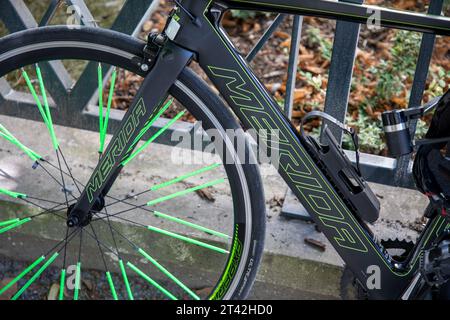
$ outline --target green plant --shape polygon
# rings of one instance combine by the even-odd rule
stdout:
[[[444,90],[448,87],[447,83],[450,83],[450,71],[446,72],[444,68],[438,66],[437,70],[430,70],[430,71],[429,77],[431,80],[426,91],[425,90],[425,95],[429,95],[432,98],[438,96],[440,96],[444,94]]]
[[[346,117],[346,124],[356,129],[358,133],[359,142],[360,146],[360,151],[374,153],[379,154],[386,146],[382,139],[383,133],[381,121],[374,121],[366,115],[366,113],[362,110],[359,111],[359,116],[355,119],[349,116]],[[347,149],[354,150],[354,146],[351,137],[346,134],[343,139],[343,146]]]
[[[315,47],[315,46],[319,47],[321,54],[322,57],[326,60],[331,60],[333,46],[332,41],[325,37],[321,35],[320,30],[319,28],[314,27],[310,27],[306,29],[306,33],[308,45],[311,47]]]
[[[391,59],[388,61],[382,59],[378,68],[371,68],[370,70],[378,79],[377,90],[377,94],[379,102],[385,101],[389,101],[392,97],[400,95],[406,88],[406,84],[409,83],[414,75],[417,58],[419,53],[421,37],[420,33],[405,31],[397,31],[393,39],[393,47],[390,49]]]
[[[313,87],[316,91],[321,92],[322,90],[322,85],[323,79],[322,75],[319,75],[315,76],[310,72],[299,70],[300,75],[303,77],[308,84],[309,85]]]
[[[256,17],[257,13],[256,11],[238,10],[231,10],[231,14],[233,18],[243,19],[243,20]]]

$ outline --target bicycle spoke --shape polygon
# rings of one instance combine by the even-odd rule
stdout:
[[[43,198],[39,198],[28,195],[27,194],[27,199],[31,199],[37,201],[46,202],[50,204],[55,204],[60,205],[65,204],[65,202],[61,203],[56,201],[44,199]]]
[[[77,301],[78,299],[79,301],[79,295],[81,288],[81,258],[82,242],[83,230],[82,228],[80,234],[79,253],[78,258],[78,262],[76,266],[75,284],[75,288],[73,300]]]
[[[62,269],[61,272],[60,281],[60,285],[58,298],[60,301],[64,300],[64,292],[66,276],[66,269]]]
[[[102,135],[103,131],[103,126],[104,116],[103,111],[104,113],[103,106],[103,74],[102,70],[101,63],[99,63],[97,68],[98,86],[99,106],[99,125],[100,139],[99,154],[103,153],[103,139]]]
[[[41,70],[38,64],[36,64],[36,71],[39,83],[41,94],[42,95],[45,109],[46,119],[47,124],[48,128],[52,141],[53,146],[56,151],[59,147],[59,143],[56,137],[55,131],[54,129],[53,122],[49,106],[46,92],[43,79],[42,77]]]
[[[67,252],[67,248],[68,242],[67,241],[69,233],[69,229],[66,225],[66,233],[63,256],[63,261],[61,273],[60,287],[59,294],[59,301],[64,300],[65,278],[66,278],[66,268]]]
[[[60,146],[58,150],[62,158],[66,168],[68,170],[68,174],[72,180],[77,189],[81,196],[82,191],[81,191],[76,179],[75,179],[69,166]],[[63,174],[64,172],[61,167],[60,169]]]
[[[40,216],[47,214],[54,214],[60,217],[61,217],[54,212],[60,210],[59,207],[62,207],[63,210],[65,202],[60,204],[55,206],[49,209],[42,209],[45,210],[36,214],[30,215],[23,218],[21,219],[27,218],[34,219]],[[43,208],[41,207],[37,206],[41,209]],[[34,204],[30,202],[29,202],[27,203]]]
[[[121,272],[126,288],[127,293],[129,298],[129,300],[134,300],[134,297],[132,293],[131,288],[125,268],[125,265],[123,261],[118,254],[118,252],[119,251],[115,252],[105,244],[96,237],[96,235],[92,235],[89,231],[85,230],[85,232],[101,246],[110,252],[114,255],[118,257],[119,261],[119,265]]]
[[[110,195],[106,195],[106,199],[107,198],[114,200],[114,202],[110,204],[105,205],[105,207],[109,207],[118,203],[126,204],[132,208],[128,209],[127,209],[118,213],[116,213],[109,216],[114,216],[125,213],[125,212],[129,212],[135,209],[141,209],[145,211],[153,213],[154,211],[143,207],[148,206],[148,204],[138,205],[131,203],[126,201],[126,199],[119,199],[115,197]],[[78,180],[74,178],[73,178],[75,182],[79,184],[80,186],[84,188],[86,186],[83,184]],[[190,192],[196,191],[201,189],[205,187],[203,186],[199,186],[197,190],[191,190]],[[70,177],[70,174],[69,174],[63,170],[62,171],[63,174]],[[148,190],[141,193],[141,194],[151,191],[149,190]],[[76,200],[76,198],[72,195],[71,195],[74,200]],[[220,183],[224,181],[220,181],[216,183]],[[49,162],[45,162],[47,163],[51,165]],[[222,180],[226,180],[225,178]],[[58,184],[62,186],[60,183]]]
[[[0,222],[0,227],[4,227],[4,226],[12,224],[17,222],[21,220],[17,218],[15,219],[13,219]]]
[[[173,281],[195,299],[199,300],[199,297],[176,277],[152,257],[141,248],[117,230],[116,228],[112,227],[112,228],[117,234],[128,242],[137,252],[143,256],[148,260],[158,269],[163,273],[170,279]],[[104,220],[100,218],[100,221],[104,222]]]
[[[104,115],[103,106],[103,75],[102,66],[99,62],[98,69],[98,84],[99,106],[99,122],[100,142],[99,153],[102,154],[104,150],[104,148],[106,137],[109,119],[112,101],[114,93],[115,81],[116,81],[117,71],[115,67],[112,73],[110,87],[107,104],[106,115]]]
[[[152,191],[156,191],[157,190],[179,182],[181,182],[189,178],[214,169],[220,166],[220,165],[221,164],[218,163],[211,165],[194,171],[181,176],[177,177],[173,179],[154,186],[149,189],[136,194],[135,195],[135,196],[139,196],[143,195]],[[106,207],[108,207],[116,204],[122,201],[124,201],[128,199],[126,198],[124,199],[115,201],[105,206]]]
[[[184,115],[185,111],[181,111],[162,128],[156,133],[146,142],[128,157],[121,162],[122,166],[124,166],[127,164],[146,148],[163,133],[169,128],[180,118]]]
[[[147,226],[147,230],[148,229],[154,232],[168,236],[174,238],[205,248],[221,253],[227,254],[229,251],[197,240],[175,233],[155,227],[151,226]]]
[[[149,191],[155,191],[166,187],[185,180],[196,175],[212,170],[220,166],[219,162],[192,172],[186,174],[168,181],[156,185],[151,187]]]
[[[221,238],[227,239],[231,239],[232,237],[217,231],[207,228],[201,226],[169,215],[156,211],[152,211],[155,216],[172,221],[176,223],[184,225],[206,233],[210,235],[214,235]],[[94,219],[93,222],[100,220],[109,219],[110,217],[114,217],[117,219],[134,224],[141,227],[148,228],[148,226],[144,224],[140,223],[118,216],[120,214],[124,214],[121,212],[110,215],[106,213],[96,212],[97,215],[102,214],[106,216],[106,218],[102,218]]]
[[[0,230],[0,235],[4,233],[13,229],[15,229],[21,226],[26,223],[30,222],[33,219],[29,218],[24,218],[26,219],[20,219],[20,220],[5,227],[1,229]]]
[[[200,190],[221,183],[222,183],[226,180],[223,178],[219,179],[217,179],[213,181],[194,187],[165,196],[152,200],[147,203],[147,206],[151,206],[156,204],[162,202],[181,196]]]
[[[118,300],[118,298],[115,287],[114,286],[113,280],[111,275],[109,271],[107,271],[106,274],[107,280],[110,287],[111,292],[114,300]]]
[[[165,214],[158,211],[154,211],[154,215],[160,218],[167,219],[167,220],[175,222],[204,232],[208,234],[214,235],[225,239],[230,239],[231,237],[227,235],[220,232],[216,231],[210,229],[190,222]]]
[[[0,188],[0,194],[3,194],[8,196],[12,198],[21,199],[26,198],[27,196],[26,194],[15,192],[2,188]]]
[[[63,189],[65,199],[67,206],[68,207],[69,207],[67,194],[67,190],[65,182],[64,176],[61,171],[61,163],[59,155],[58,150],[56,150],[57,159],[58,161],[58,165],[60,169],[61,178]]]
[[[59,254],[60,253],[56,252],[51,257],[36,273],[31,279],[27,281],[25,285],[12,297],[12,300],[17,300],[30,285],[38,278],[39,278],[42,273],[55,261]]]
[[[192,297],[197,300],[201,299],[191,290],[183,283],[171,273],[156,260],[141,248],[140,249],[139,247],[138,252],[148,260],[163,273],[174,282],[183,289]]]
[[[111,199],[115,201],[115,203],[120,203],[125,204],[131,207],[132,207],[132,209],[127,211],[131,211],[133,209],[143,209],[143,210],[152,212],[153,211],[147,210],[146,210],[143,208],[141,208],[147,205],[145,204],[141,206],[136,205],[121,199],[119,199],[115,197],[110,195],[106,195],[105,197]],[[85,185],[81,183],[78,179],[74,178],[74,181],[84,188],[86,186]],[[70,177],[70,174],[62,170],[63,174]],[[59,169],[47,161],[46,163],[55,168],[58,170]],[[71,195],[74,200],[78,200],[72,195]],[[107,205],[104,207],[108,207],[112,205]]]
[[[104,209],[106,213],[107,221],[110,233],[113,240],[114,246],[116,250],[119,261],[119,265],[123,280],[124,280],[125,285],[127,293],[129,300],[134,300],[134,299],[128,279],[120,253],[117,244],[115,236],[112,227],[108,212],[106,208],[104,208]]]
[[[120,269],[125,285],[129,300],[134,300],[134,297],[131,288],[126,271],[124,264],[122,259],[119,259],[119,265]]]
[[[157,114],[148,121],[137,137],[136,137],[131,145],[130,150],[134,149],[134,148],[139,142],[145,134],[151,127],[162,115],[172,104],[174,99],[170,99],[157,113]],[[123,162],[122,165],[126,165]]]
[[[174,295],[164,288],[159,284],[134,265],[128,261],[127,266],[135,272],[145,280],[155,287],[168,297],[173,300],[178,300]]]
[[[38,162],[40,168],[41,167],[57,184],[58,185],[62,188],[64,193],[66,194],[68,193],[73,199],[77,200],[75,196],[70,192],[66,189],[65,184],[62,183],[49,172],[42,164],[43,163]],[[64,172],[60,169],[57,169],[61,172]],[[48,163],[50,162],[44,161],[44,163]],[[66,175],[68,175],[67,173]]]
[[[103,250],[102,249],[97,235],[93,226],[93,224],[90,224],[91,229],[93,233],[95,240],[97,243],[98,247],[104,266],[106,272],[106,276],[111,290],[112,295],[114,299],[114,300],[118,300],[116,291],[114,286],[113,281],[108,268],[104,254]]]
[[[23,144],[10,132],[2,125],[0,123],[0,136],[23,151],[27,156],[35,162],[43,158],[41,156]]]
[[[22,68],[22,74],[40,112],[42,117],[51,137],[53,146],[56,151],[59,145],[59,144],[55,134],[50,110],[49,106],[46,92],[43,81],[41,72],[39,67],[36,63],[36,72],[42,97],[43,97],[44,105],[43,107],[42,104],[36,92],[26,71]]]
[[[24,197],[23,201],[27,203],[37,207],[38,208],[44,210],[43,212],[33,215],[29,216],[29,218],[36,218],[36,217],[41,215],[45,213],[52,213],[56,214],[57,213],[51,211],[54,211],[61,206],[63,206],[65,203],[58,205],[57,205],[52,208],[48,209],[37,204],[25,198]]]
[[[16,277],[7,284],[1,289],[0,290],[0,295],[1,295],[32,271],[33,269],[43,262],[50,253],[60,246],[62,242],[67,241],[67,239],[63,240],[58,243],[45,254],[39,257],[24,270]],[[76,233],[77,229],[70,234],[71,239],[72,238],[76,235]],[[33,280],[30,284],[34,282]],[[42,269],[45,270],[46,268]],[[52,259],[48,260],[49,261]]]
[[[6,285],[0,290],[0,296],[30,272],[38,265],[44,260],[45,260],[45,256],[42,256],[37,259],[31,264],[23,271],[16,277]]]

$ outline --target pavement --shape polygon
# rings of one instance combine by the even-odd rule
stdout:
[[[255,286],[250,297],[256,299],[339,299],[339,283],[342,271],[343,262],[322,234],[318,232],[313,224],[280,216],[281,207],[287,188],[277,172],[271,166],[263,165],[261,169],[265,190],[267,209],[267,227],[265,253]],[[380,219],[371,227],[379,238],[401,238],[415,240],[418,235],[413,222],[420,217],[427,203],[425,197],[414,191],[373,184],[371,186],[382,204]],[[149,185],[172,179],[192,169],[187,165],[170,165],[167,160],[174,148],[152,143],[150,148],[142,153],[126,168],[112,191],[117,197],[130,196],[135,203],[146,200],[141,197],[132,198],[138,190],[145,190]],[[226,187],[217,184],[213,189],[214,203],[197,193],[197,201],[192,201],[192,197],[182,197],[162,203],[158,210],[164,212],[184,212],[186,219],[222,232],[231,232],[224,227],[232,209],[231,195]],[[55,192],[57,186],[49,181],[44,172],[29,175],[29,170],[22,170],[30,166],[26,157],[17,157],[17,149],[4,141],[0,141],[0,187],[32,194],[38,185],[40,195],[45,195],[49,199],[61,200]],[[95,167],[98,135],[94,133],[56,126],[56,131],[75,175],[80,181],[85,182]],[[35,253],[35,246],[61,238],[61,228],[57,227],[55,219],[46,218],[33,227],[24,228],[14,237],[7,237],[12,246],[0,246],[0,256],[30,261]],[[175,256],[178,264],[200,263],[206,275],[212,272],[210,268],[215,261],[206,260],[187,245],[171,242],[163,242],[158,237],[134,231],[125,221],[113,221],[116,227],[133,233],[134,239],[150,239],[158,257],[162,261],[170,263],[170,256]],[[0,116],[0,123],[11,130],[25,145],[32,146],[36,152],[46,154],[51,145],[43,124]],[[10,217],[23,208],[18,204],[0,201],[0,220]],[[206,172],[200,176],[189,179],[190,185],[197,185],[217,178],[217,172]],[[142,218],[130,212],[129,216],[145,224],[164,226],[162,221],[151,215]],[[311,238],[323,243],[327,249],[323,252],[305,243],[305,238]],[[173,231],[183,233],[185,229],[173,225]],[[192,286],[204,279],[188,279]],[[193,232],[188,235],[200,238],[205,235]],[[127,255],[133,250],[123,248]],[[102,268],[94,264],[90,268]],[[173,191],[180,191],[175,185]],[[57,161],[54,156],[50,161]]]

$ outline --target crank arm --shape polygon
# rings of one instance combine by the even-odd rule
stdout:
[[[140,133],[153,119],[161,109],[168,91],[183,70],[193,57],[193,53],[178,46],[172,42],[168,41],[164,45],[153,68],[144,80],[132,104],[123,119],[118,129],[100,160],[90,179],[77,202],[69,214],[67,223],[69,227],[82,226],[85,222],[94,206],[98,205],[98,201],[107,194],[123,167],[122,162],[130,156],[138,143]]]

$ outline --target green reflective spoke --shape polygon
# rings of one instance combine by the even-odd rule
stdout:
[[[125,285],[126,289],[129,299],[130,300],[134,300],[133,293],[132,295],[131,287],[129,283],[124,264],[122,260],[119,260],[119,264],[122,275]]]
[[[0,188],[0,193],[8,196],[13,198],[22,199],[27,198],[27,195],[23,194],[24,193],[19,193],[7,190],[8,189]]]
[[[103,109],[103,75],[101,63],[99,63],[98,66],[97,70],[98,82],[98,89],[99,109],[99,125],[100,139],[100,143],[99,152],[102,153],[103,151],[103,135],[102,137],[103,131],[104,112]]]
[[[164,288],[151,278],[135,266],[132,263],[128,262],[127,264],[129,268],[130,268],[148,282],[159,290],[168,297],[173,300],[178,300],[174,295]]]
[[[15,219],[9,220],[1,222],[0,223],[0,227],[3,227],[17,222],[21,220],[17,218]]]
[[[77,264],[75,282],[75,288],[73,300],[77,301],[79,298],[79,293],[81,286],[81,262],[78,262]]]
[[[125,160],[122,163],[123,167],[124,166],[134,158],[147,147],[151,143],[155,140],[170,127],[180,118],[182,117],[185,112],[183,111],[176,115],[173,119],[172,119],[162,128],[155,134],[146,142],[132,154]]]
[[[12,144],[19,148],[30,157],[33,161],[37,161],[41,159],[42,157],[38,154],[30,149],[24,145],[16,138],[12,134],[12,133],[7,130],[4,126],[0,124],[0,136],[8,141]]]
[[[151,127],[157,119],[159,119],[166,110],[172,105],[173,101],[173,99],[170,99],[158,112],[153,118],[151,118],[141,131],[140,133],[135,139],[132,144],[132,146],[135,146],[141,139],[144,135]]]
[[[31,93],[33,97],[40,112],[45,124],[48,126],[48,121],[46,113],[39,98],[29,77],[26,71],[24,70],[22,70],[22,74]]]
[[[51,265],[58,256],[59,255],[58,253],[54,253],[50,259],[42,266],[30,280],[28,280],[26,284],[13,296],[12,300],[17,300],[30,285]]]
[[[179,234],[175,233],[155,227],[151,226],[146,227],[152,231],[171,237],[199,246],[215,251],[221,253],[227,254],[230,252],[229,251],[197,240],[187,237],[183,236]]]
[[[64,300],[64,291],[65,287],[66,271],[65,269],[62,269],[61,274],[60,281],[59,298],[60,301]]]
[[[172,185],[179,182],[196,175],[212,170],[220,166],[220,162],[215,164],[211,165],[192,172],[162,183],[151,187],[150,190],[153,191]]]
[[[163,273],[174,282],[183,289],[192,297],[197,300],[201,299],[191,290],[177,278],[164,267],[157,261],[142,249],[140,248],[139,247],[138,252],[142,255],[154,265]]]
[[[45,108],[43,107],[41,102],[26,71],[23,69],[22,74],[31,93],[35,101],[40,113],[49,132],[55,149],[55,151],[58,147],[58,143],[56,139],[52,122],[46,92],[44,86],[41,72],[39,67],[36,64],[36,71],[41,92],[41,94],[43,97]]]
[[[230,239],[231,237],[227,235],[196,224],[187,221],[165,214],[158,211],[154,211],[154,215],[161,218],[165,219],[184,225],[204,232],[219,237],[226,239]]]
[[[147,206],[151,206],[156,204],[162,202],[181,196],[200,190],[220,183],[222,183],[226,180],[223,178],[219,179],[217,179],[213,181],[194,187],[183,190],[169,195],[165,196],[152,200],[147,203]]]
[[[0,290],[0,295],[1,295],[5,292],[21,279],[30,272],[38,265],[44,260],[45,260],[45,256],[41,256],[36,260],[29,266],[16,277]]]
[[[48,102],[48,100],[43,80],[40,68],[37,64],[36,67],[36,71],[39,83],[41,94],[42,95],[45,109],[46,118],[46,122],[52,141],[55,150],[57,150],[59,146],[59,143],[56,137],[55,133],[51,114]]]
[[[114,96],[114,91],[117,74],[117,71],[115,67],[114,69],[111,78],[110,88],[108,96],[107,107],[105,118],[103,122],[103,128],[101,128],[101,143],[100,148],[101,152],[103,152],[105,143],[108,126],[111,108],[113,96]]]
[[[113,280],[111,275],[109,271],[106,273],[107,280],[110,287],[111,293],[113,297],[114,300],[118,300],[118,298],[116,290],[114,286]]]
[[[0,234],[2,234],[6,232],[16,228],[32,220],[31,218],[24,218],[26,219],[20,220],[18,221],[5,227],[1,229],[0,230]]]

